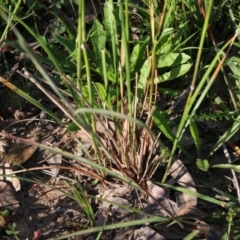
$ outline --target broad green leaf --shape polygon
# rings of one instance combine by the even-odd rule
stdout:
[[[68,38],[63,37],[59,35],[55,35],[57,36],[54,36],[56,40],[68,50],[69,54],[71,54],[75,51],[76,45],[75,47],[75,42],[71,40]]]
[[[114,71],[113,73],[113,69],[109,69],[107,72],[108,81],[109,80],[113,82],[115,82],[116,77],[115,76]]]
[[[132,51],[130,58],[130,71],[133,76],[137,71],[138,73],[146,59],[146,54],[144,54],[146,50],[146,48],[149,43],[149,37],[146,37],[142,42],[136,43]]]
[[[111,97],[112,96],[108,97],[110,93],[109,92],[107,93],[105,88],[101,83],[97,82],[96,84],[95,82],[96,89],[97,87],[97,92],[102,101],[102,103],[103,103],[108,107],[106,108],[111,109],[111,105],[110,104],[112,103],[108,102],[108,99],[111,99]]]
[[[106,33],[105,33],[109,43],[109,46],[111,46],[109,51],[111,56],[110,55],[109,63],[111,63],[112,67],[110,68],[114,69],[112,76],[115,78],[110,81],[116,82],[118,81],[117,76],[118,61],[119,57],[118,49],[119,44],[117,28],[117,23],[115,22],[120,22],[118,12],[117,14],[118,7],[116,6],[114,10],[113,7],[113,2],[110,3],[110,1],[106,1],[103,8],[104,12],[104,25]]]
[[[239,173],[240,173],[240,165],[228,164],[215,164],[217,165],[213,165],[212,168],[220,168],[233,170]]]
[[[175,28],[165,28],[162,33],[158,41],[158,43],[165,43],[167,39],[171,36],[172,32],[173,34],[175,30],[173,29]]]
[[[205,172],[207,172],[209,168],[209,163],[207,159],[197,159],[196,162],[197,167],[201,170]]]
[[[98,91],[100,97],[104,102],[106,99],[107,95],[106,91],[104,87],[101,83],[97,82],[96,84],[95,82],[95,85]]]
[[[134,47],[130,57],[130,68],[131,72],[134,72],[135,70],[136,63],[139,56],[140,50],[140,43],[137,43]]]
[[[100,61],[101,59],[101,51],[105,49],[106,36],[102,25],[97,19],[95,19],[92,27],[92,31],[91,40],[92,42],[95,55],[96,61]]]
[[[238,62],[236,63],[240,64],[240,58],[235,56],[233,56],[232,58],[231,56],[231,60],[234,62]]]
[[[75,132],[79,130],[79,127],[73,122],[72,122],[69,124],[68,125],[67,129],[71,132]]]
[[[191,59],[191,57],[184,53],[168,53],[170,54],[162,55],[158,56],[157,63],[157,68],[170,67],[174,67],[181,64],[185,63]]]
[[[143,65],[140,71],[140,78],[138,83],[138,87],[139,89],[143,89],[145,91],[147,85],[147,81],[151,70],[151,58],[150,58],[146,60]]]
[[[117,31],[115,27],[115,24],[113,24],[115,21],[115,17],[113,13],[113,8],[111,3],[107,1],[106,1],[104,5],[104,24],[106,31],[107,35],[112,37],[116,37],[116,35],[114,35],[118,32]]]
[[[192,65],[193,64],[187,63],[186,63],[172,69],[168,72],[167,72],[160,76],[156,78],[155,78],[154,82],[155,84],[158,83],[171,80],[175,79],[183,75],[188,72]]]
[[[156,53],[157,55],[160,54],[166,54],[172,51],[173,47],[171,40],[171,34],[174,33],[174,29],[172,28],[167,28],[165,29],[164,29],[162,34],[159,39],[157,43],[157,48],[155,49],[157,49]]]

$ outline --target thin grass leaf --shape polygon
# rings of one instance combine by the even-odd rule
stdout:
[[[229,140],[232,136],[238,132],[240,128],[240,116],[238,116],[235,120],[235,121],[231,127],[229,128],[228,129],[220,138],[217,143],[215,143],[210,152],[208,155],[209,156],[211,156],[218,148],[222,146],[222,144]]]
[[[234,170],[236,172],[240,173],[240,165],[228,164],[215,164],[217,165],[213,165],[212,168],[218,168],[227,169]]]
[[[224,192],[216,188],[212,185],[211,184],[211,183],[199,180],[198,182],[204,185],[204,187],[210,189],[208,190],[212,190],[217,193],[228,198],[233,202],[236,204],[240,203],[239,202],[238,198],[237,198],[234,196],[226,192]]]
[[[199,135],[198,129],[195,123],[196,122],[191,121],[189,126],[190,132],[195,144],[197,150],[197,154],[199,158],[200,156],[200,147],[201,143]]]
[[[211,203],[214,204],[221,206],[223,205],[227,207],[229,207],[234,206],[230,203],[224,202],[225,201],[220,201],[211,197],[209,197],[205,195],[192,191],[188,190],[184,188],[179,187],[170,185],[169,184],[157,183],[161,186],[165,187],[181,192],[194,196],[203,200]]]
[[[53,42],[49,41],[49,39],[43,36],[39,36],[38,38],[38,42],[40,42],[44,43],[46,49],[48,49],[48,53],[55,59],[56,59],[58,65],[60,69],[68,69],[68,71],[72,72],[76,72],[76,66],[70,61],[69,56],[58,48]]]
[[[81,207],[85,213],[88,218],[89,222],[90,222],[90,226],[92,227],[96,225],[95,220],[95,216],[94,211],[92,207],[91,202],[89,202],[89,198],[88,194],[84,191],[79,181],[76,180],[76,176],[75,179],[77,184],[75,185],[73,185],[69,183],[68,184],[69,187],[73,197],[78,203]]]
[[[0,42],[2,42],[7,35],[7,31],[8,32],[13,20],[16,15],[17,11],[19,11],[20,7],[22,1],[20,0],[18,0],[12,13],[9,12],[5,5],[1,0],[0,4],[0,8],[2,5],[2,10],[6,10],[4,11],[8,12],[9,16],[10,16],[8,20],[7,18],[6,24],[7,23],[5,28],[3,32],[1,34]]]
[[[45,41],[47,39],[43,36],[38,36],[23,20],[16,15],[8,10],[6,7],[6,6],[0,4],[0,8],[4,11],[11,15],[13,15],[16,20],[32,35],[45,51],[59,72],[62,73],[63,71],[59,63],[58,62],[58,58],[56,58],[51,50],[50,50]],[[18,37],[20,46],[23,48],[25,53],[28,54],[27,45],[26,47],[26,42],[22,36],[20,34],[17,29],[13,27],[13,30],[17,37]],[[2,14],[3,18],[7,20],[8,22],[7,17],[3,12]],[[30,54],[33,55],[33,53]],[[36,59],[33,60],[36,61]]]
[[[213,75],[211,79],[206,86],[200,96],[192,111],[191,110],[190,119],[189,117],[189,113],[200,91],[215,65],[219,58],[223,50],[229,46],[228,52],[230,50],[231,44],[234,39],[235,38],[232,38],[226,43],[214,58],[211,63],[209,67],[205,73],[203,77],[199,83],[193,94],[193,92],[195,85],[195,78],[193,79],[191,89],[185,109],[179,125],[179,126],[176,139],[172,148],[172,157],[176,149],[178,141],[180,140],[185,130],[189,123],[191,118],[196,112],[210,88],[214,81],[216,77],[216,73],[220,72],[220,67],[223,63],[225,58],[222,59],[220,64]],[[202,38],[200,45],[202,46],[204,41],[205,34]],[[171,159],[168,164],[167,169],[169,169],[171,165]],[[167,176],[166,173],[163,178],[163,181],[165,181]],[[204,26],[207,27],[206,23],[204,23]],[[210,9],[208,9],[209,11],[208,15],[209,13],[210,15]],[[212,1],[209,2],[212,4]]]
[[[199,232],[199,230],[195,231],[194,231],[185,237],[184,238],[183,240],[190,240],[195,239],[195,235],[196,237]]]
[[[51,238],[47,240],[58,240],[65,239],[76,236],[81,235],[97,232],[108,230],[109,230],[126,227],[141,225],[146,223],[146,222],[150,224],[151,223],[163,223],[168,221],[168,219],[164,217],[153,217],[155,218],[150,218],[138,220],[119,223],[92,228],[85,230],[78,231],[70,234],[66,234],[66,235],[55,238]]]

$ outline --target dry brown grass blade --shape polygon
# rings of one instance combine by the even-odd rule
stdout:
[[[150,140],[152,137],[150,133],[145,129],[143,129],[140,138],[140,149],[138,155],[138,160],[137,164],[138,168],[138,176],[142,176],[143,174],[143,167],[147,165],[145,163],[144,165],[144,160],[146,160],[147,154],[147,150],[149,150],[150,149],[149,153],[150,151],[151,153],[151,148],[149,148],[149,144]],[[152,115],[155,109],[154,107],[153,107],[148,115],[148,117],[145,124],[148,127],[151,122],[152,118]]]
[[[150,143],[148,147],[149,151],[147,159],[146,158],[145,170],[142,175],[140,182],[141,183],[146,177],[147,175],[150,179],[151,178],[159,166],[161,163],[162,165],[162,157],[159,152],[159,155],[157,152],[159,148],[159,146],[158,139],[161,133],[160,132],[154,141],[151,135],[150,137]]]
[[[13,174],[22,173],[20,172],[35,171],[40,170],[53,169],[57,168],[58,169],[69,170],[75,172],[79,172],[89,177],[89,176],[100,181],[104,184],[105,184],[105,180],[98,175],[94,173],[91,171],[86,170],[82,168],[71,167],[65,166],[45,166],[41,167],[34,167],[26,169],[18,170],[17,170],[11,173]],[[10,174],[9,176],[11,176]]]

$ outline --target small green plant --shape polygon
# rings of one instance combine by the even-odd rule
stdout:
[[[19,239],[18,236],[19,232],[20,231],[16,230],[16,226],[17,227],[15,222],[11,223],[9,221],[9,210],[5,209],[4,209],[0,211],[0,234],[3,234],[4,231],[8,236],[13,237],[17,240]]]
[[[88,223],[90,227],[94,227],[96,224],[94,211],[91,205],[91,199],[88,195],[86,191],[82,188],[81,184],[79,181],[75,181],[77,182],[76,185],[69,184],[69,188],[72,194],[71,194],[72,196],[83,210],[88,220]],[[87,226],[84,227],[87,228]]]
[[[228,224],[228,229],[225,235],[226,236],[225,239],[228,239],[232,237],[230,236],[234,236],[235,239],[238,239],[240,237],[240,233],[239,222],[240,221],[239,217],[240,211],[239,207],[233,207],[229,208],[227,213],[226,220]]]
[[[7,227],[6,232],[8,235],[15,237],[14,238],[18,240],[19,239],[17,235],[18,235],[19,231],[17,230],[16,229],[16,223],[11,223],[13,224],[9,224]]]

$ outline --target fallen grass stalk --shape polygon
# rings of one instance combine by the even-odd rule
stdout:
[[[121,223],[117,223],[115,224],[98,227],[95,227],[90,229],[78,231],[75,232],[70,234],[67,234],[63,236],[55,238],[50,238],[47,240],[55,240],[66,239],[70,237],[92,233],[97,232],[109,230],[126,227],[136,226],[139,225],[146,224],[146,219],[141,219],[143,220],[138,220]],[[164,222],[162,223],[169,221],[167,218],[163,217],[156,217],[152,218],[148,218],[147,221],[148,224],[155,223]]]

